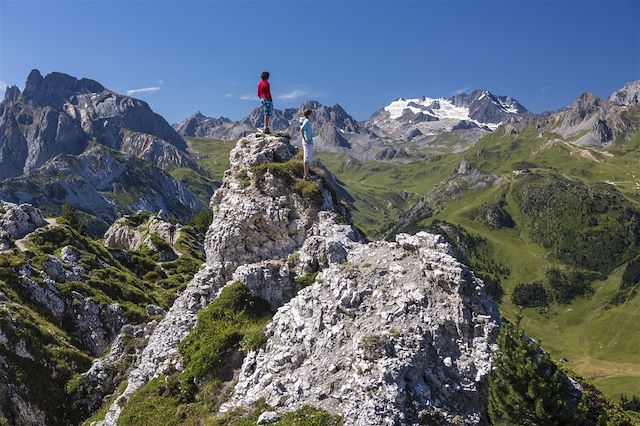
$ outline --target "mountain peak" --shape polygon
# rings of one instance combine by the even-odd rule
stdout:
[[[610,96],[609,100],[616,103],[629,106],[636,105],[640,104],[640,80],[636,80],[627,83],[621,88],[616,91]]]
[[[78,79],[70,75],[59,72],[52,72],[43,77],[39,70],[33,69],[27,78],[24,91],[22,95],[27,99],[43,105],[49,105],[57,107],[61,106],[64,101],[72,96],[84,93],[98,93],[106,90],[104,86],[93,80],[84,78]]]

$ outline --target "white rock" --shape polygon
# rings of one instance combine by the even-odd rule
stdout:
[[[261,413],[257,421],[257,424],[260,425],[274,423],[280,420],[280,416],[274,411],[267,411],[262,413]]]

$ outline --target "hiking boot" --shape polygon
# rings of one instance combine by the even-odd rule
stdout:
[[[263,133],[268,134],[272,133],[271,132],[269,128],[268,127],[264,129]]]

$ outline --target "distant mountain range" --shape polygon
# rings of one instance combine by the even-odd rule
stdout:
[[[172,127],[143,101],[111,91],[96,81],[54,72],[43,77],[37,69],[29,74],[22,93],[16,86],[8,87],[0,107],[0,180],[13,179],[0,184],[0,196],[15,202],[29,201],[51,213],[66,201],[108,222],[135,208],[168,209],[167,214],[182,218],[202,207],[190,191],[166,173],[178,169],[190,169],[202,176],[206,175],[191,155],[183,136],[232,140],[254,132],[262,123],[262,114],[258,108],[241,120],[207,117],[199,112]],[[482,137],[502,126],[506,127],[533,122],[540,128],[570,139],[577,144],[607,147],[616,137],[634,130],[638,121],[629,115],[628,107],[639,104],[640,82],[630,82],[605,100],[585,92],[571,106],[559,111],[534,115],[512,97],[495,95],[485,89],[443,98],[398,99],[378,110],[368,120],[356,121],[341,105],[325,106],[316,101],[306,101],[297,108],[275,109],[271,128],[289,132],[295,141],[299,141],[299,123],[305,109],[313,109],[317,150],[342,153],[361,160],[408,160],[441,153],[465,151]],[[135,191],[125,194],[128,184],[122,180],[132,176],[136,179]],[[105,170],[115,173],[103,179]]]
[[[414,99],[398,99],[378,111],[365,121],[358,122],[339,105],[325,106],[316,101],[307,101],[298,108],[276,109],[272,121],[272,130],[287,130],[297,141],[299,121],[304,109],[310,108],[315,111],[314,126],[318,149],[334,152],[346,152],[355,157],[365,159],[388,159],[405,157],[412,146],[436,145],[438,140],[453,135],[466,145],[477,140],[502,124],[521,120],[533,116],[519,102],[510,97],[494,95],[487,91],[475,91],[470,94],[459,94],[447,99],[443,98],[435,99],[425,97]],[[183,136],[212,138],[228,140],[247,135],[262,125],[262,115],[259,109],[254,109],[250,115],[238,121],[233,121],[227,118],[206,117],[199,112],[173,127]]]

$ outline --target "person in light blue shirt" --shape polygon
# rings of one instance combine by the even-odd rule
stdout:
[[[308,109],[304,111],[304,120],[300,128],[302,137],[303,154],[304,170],[304,179],[309,181],[310,177],[309,171],[311,163],[313,160],[313,131],[311,123],[311,119],[313,115],[312,110]]]

